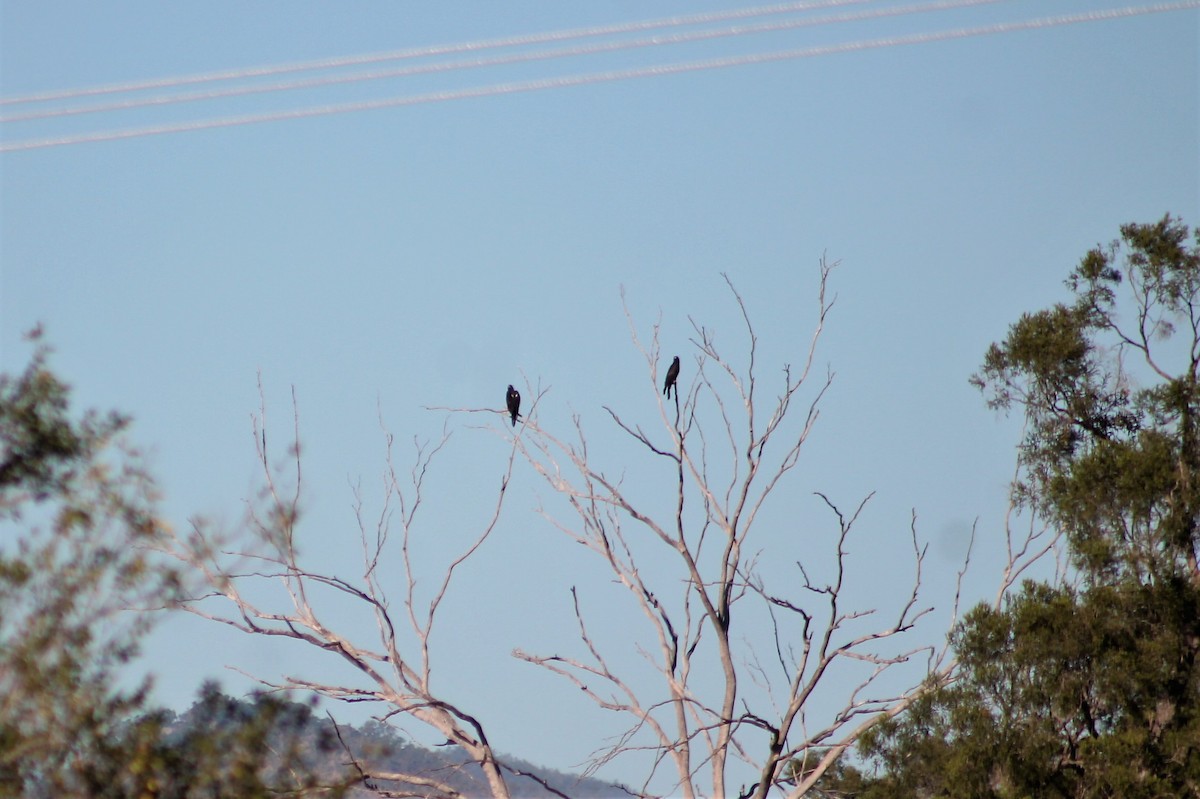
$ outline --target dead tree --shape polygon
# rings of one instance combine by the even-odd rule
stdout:
[[[505,774],[521,774],[499,760],[481,722],[436,687],[431,637],[459,566],[479,553],[498,523],[515,464],[523,458],[565,504],[541,512],[566,536],[596,554],[602,572],[618,583],[645,621],[646,656],[656,678],[652,686],[623,672],[619,656],[590,634],[586,597],[571,589],[581,651],[575,654],[513,654],[569,681],[598,706],[628,718],[628,732],[596,752],[593,771],[629,752],[651,751],[655,759],[636,795],[646,796],[665,763],[672,769],[672,796],[803,797],[871,725],[901,712],[924,691],[951,678],[955,664],[947,647],[913,640],[912,627],[930,611],[921,580],[925,550],[918,540],[915,516],[905,524],[911,545],[911,579],[898,586],[890,610],[856,605],[846,582],[850,571],[847,544],[870,495],[845,512],[815,486],[805,487],[828,512],[825,562],[772,540],[761,512],[793,476],[834,375],[814,368],[818,344],[835,301],[826,293],[832,266],[821,260],[815,328],[796,369],[788,366],[768,399],[758,371],[758,340],[744,299],[727,279],[749,342],[740,359],[723,354],[713,331],[693,320],[693,357],[672,401],[659,392],[659,329],[644,343],[628,314],[633,341],[646,363],[648,396],[656,399],[660,428],[652,433],[606,406],[609,420],[643,456],[669,476],[669,495],[647,504],[589,454],[582,418],[576,415],[571,442],[540,427],[535,409],[546,393],[539,390],[515,435],[501,421],[494,431],[512,443],[495,500],[477,535],[448,562],[428,592],[418,592],[412,549],[427,474],[451,436],[446,427],[436,444],[415,447],[415,464],[405,476],[396,470],[390,432],[382,509],[370,517],[355,493],[361,573],[351,581],[301,561],[295,546],[303,468],[297,444],[285,480],[270,469],[262,409],[253,431],[265,480],[264,496],[248,515],[249,544],[235,546],[198,521],[174,539],[170,552],[185,563],[200,586],[181,606],[195,614],[249,634],[298,640],[345,663],[348,677],[335,683],[295,675],[259,682],[271,689],[308,691],[338,701],[379,703],[382,721],[403,717],[423,723],[460,747],[481,770],[493,797],[510,796]],[[1044,527],[1015,532],[1010,518],[1007,557],[995,603],[1054,543]],[[354,760],[362,785],[401,781],[401,790],[377,789],[391,795],[455,795],[456,789],[438,775],[384,773]],[[345,601],[372,619],[374,632],[363,641],[344,632]],[[768,582],[766,561],[795,563],[792,580]],[[812,704],[837,692],[839,707],[816,713]],[[330,591],[339,597],[337,620],[322,601]],[[505,412],[479,408],[440,408],[453,414]],[[856,668],[857,680],[845,689],[836,679]],[[380,566],[398,548],[401,569]],[[734,775],[752,774],[747,786],[734,787]]]
[[[909,642],[914,625],[933,608],[921,605],[924,549],[918,540],[914,515],[908,526],[912,546],[911,581],[899,589],[893,609],[854,607],[847,592],[847,541],[869,496],[848,513],[818,493],[837,525],[828,539],[832,566],[813,573],[797,549],[768,551],[760,513],[799,461],[834,375],[814,369],[816,349],[835,300],[826,293],[832,265],[821,261],[815,328],[797,370],[785,365],[774,395],[766,401],[757,363],[758,340],[743,298],[726,277],[749,340],[740,365],[718,349],[715,333],[693,320],[691,387],[672,403],[659,393],[658,364],[665,362],[656,325],[647,344],[626,311],[633,341],[646,363],[648,395],[657,398],[660,428],[652,433],[606,406],[611,422],[672,477],[673,495],[668,503],[635,499],[620,478],[625,462],[610,473],[591,455],[580,417],[569,442],[528,422],[529,433],[517,442],[528,462],[566,504],[561,511],[541,510],[561,532],[592,551],[645,619],[646,640],[657,644],[644,653],[659,678],[653,689],[621,672],[614,651],[605,651],[590,632],[583,600],[571,589],[582,653],[545,655],[516,650],[516,656],[570,681],[600,708],[628,717],[628,732],[594,756],[596,769],[627,752],[651,750],[656,757],[639,795],[647,795],[654,772],[666,762],[673,770],[672,796],[739,796],[730,781],[732,760],[758,777],[741,796],[804,795],[870,725],[901,712],[925,689],[949,678],[954,666],[945,647]],[[846,692],[841,707],[816,723],[805,714],[810,701],[849,663],[862,668],[861,679]],[[1000,596],[1028,563],[1043,554],[1032,531],[1023,546],[1012,546]],[[787,587],[765,584],[759,558],[795,561],[797,579]],[[918,674],[897,690],[894,669],[907,662],[922,663]],[[749,620],[756,615],[770,633],[755,641]],[[717,690],[695,678],[700,672],[719,674]],[[675,565],[662,569],[656,548]]]
[[[180,606],[187,611],[252,635],[292,639],[309,645],[348,665],[345,680],[331,684],[292,674],[278,682],[251,675],[269,690],[301,690],[339,701],[379,703],[381,722],[404,716],[427,725],[458,746],[482,772],[492,797],[509,797],[503,765],[497,757],[480,721],[465,709],[451,702],[434,686],[435,660],[430,645],[441,605],[451,590],[457,568],[476,555],[498,524],[515,458],[515,448],[510,454],[493,507],[476,537],[447,564],[429,592],[419,594],[410,544],[415,537],[427,473],[451,436],[446,429],[433,445],[415,443],[415,463],[406,475],[399,472],[393,457],[394,437],[386,430],[387,458],[382,507],[369,519],[359,490],[355,490],[355,512],[362,558],[361,572],[354,581],[339,577],[300,560],[296,538],[303,473],[299,445],[293,442],[285,485],[270,467],[266,444],[265,405],[256,420],[254,436],[265,481],[262,501],[251,505],[241,537],[222,536],[201,521],[193,521],[189,535],[175,538],[169,552],[188,566],[196,589]],[[356,760],[353,764],[364,785],[397,780],[406,786],[402,793],[380,789],[384,795],[457,796],[455,789],[437,776],[376,771]],[[359,640],[345,634],[346,599],[356,611],[374,620],[372,640]],[[381,566],[399,546],[401,587],[396,597],[387,590],[396,582],[396,569]],[[341,596],[337,612],[322,607],[323,591]],[[299,419],[293,390],[295,441],[299,441]]]

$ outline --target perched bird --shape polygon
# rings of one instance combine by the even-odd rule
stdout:
[[[506,401],[508,410],[511,415],[512,423],[514,427],[518,418],[521,399],[519,392],[510,384],[507,390]]]
[[[680,370],[680,364],[679,357],[675,356],[666,374],[663,393],[669,397],[672,387],[675,387],[675,395],[677,400],[677,386],[675,386]]]

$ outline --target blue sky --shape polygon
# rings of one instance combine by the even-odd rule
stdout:
[[[129,411],[176,525],[196,513],[234,525],[257,484],[251,426],[261,372],[271,430],[290,428],[290,388],[298,395],[307,484],[304,546],[315,562],[337,562],[355,543],[349,483],[375,484],[384,465],[380,415],[400,443],[437,436],[446,418],[426,406],[501,407],[507,383],[549,385],[540,423],[563,434],[574,411],[598,443],[617,438],[600,406],[650,416],[654,395],[622,314],[620,287],[643,334],[661,317],[664,349],[691,361],[689,317],[715,330],[732,351],[744,338],[722,272],[742,291],[760,337],[764,379],[803,356],[815,315],[818,259],[841,260],[830,284],[838,299],[817,357],[837,373],[817,429],[768,526],[828,526],[813,490],[850,505],[875,490],[860,530],[861,604],[885,607],[903,594],[907,572],[894,569],[913,508],[933,549],[930,597],[941,609],[971,520],[993,547],[1001,527],[1018,426],[989,412],[966,380],[1018,315],[1064,298],[1063,277],[1088,248],[1116,237],[1119,224],[1175,214],[1200,223],[1200,14],[1195,9],[541,91],[0,153],[0,368],[18,370],[29,355],[20,335],[41,321],[81,404]],[[0,3],[0,93],[3,97],[448,44],[737,8],[736,3],[421,3]],[[458,586],[443,643],[448,685],[487,722],[500,749],[568,769],[600,743],[586,730],[609,723],[560,684],[507,656],[513,646],[545,652],[573,644],[565,585],[602,577],[534,512],[541,487],[529,468],[518,468],[497,536]],[[1007,2],[679,45],[3,125],[0,141],[16,142],[681,62],[902,36],[1128,6],[1115,2]],[[170,618],[146,645],[161,702],[186,708],[203,678],[218,677],[235,692],[248,686],[227,664],[275,677],[284,668],[328,668],[306,653],[248,640],[191,619]],[[457,417],[425,520],[431,562],[445,557],[490,508],[508,450],[504,441]],[[996,563],[982,559],[968,591],[991,595]],[[811,12],[815,15],[900,7],[879,1]],[[649,464],[637,458],[621,464],[635,480]],[[544,710],[520,701],[531,694],[546,698]]]

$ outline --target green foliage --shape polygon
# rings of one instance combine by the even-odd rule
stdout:
[[[245,702],[222,695],[213,684],[207,684],[190,710],[179,717],[169,711],[145,712],[113,726],[101,748],[90,752],[90,766],[85,778],[66,783],[51,770],[34,770],[23,782],[21,795],[33,799],[48,799],[64,795],[98,797],[157,797],[161,799],[260,799],[317,795],[337,799],[345,794],[352,781],[339,761],[344,758],[330,724],[314,718],[308,706],[262,695]]]
[[[286,747],[285,733],[300,726],[294,707],[266,698],[235,711],[211,689],[205,691],[187,735],[174,732],[167,713],[145,711],[146,684],[124,691],[115,686],[121,668],[135,653],[151,617],[142,610],[169,606],[177,591],[177,575],[153,555],[165,528],[155,514],[156,490],[134,452],[122,446],[118,438],[129,422],[119,414],[71,416],[68,388],[46,366],[48,351],[34,330],[35,352],[26,370],[18,376],[0,375],[0,796],[55,797],[253,797],[299,795],[316,783],[293,748]]]
[[[1014,499],[1062,529],[1077,571],[1070,586],[1027,582],[999,608],[978,606],[963,619],[952,641],[960,666],[955,682],[933,688],[903,716],[878,725],[860,746],[878,772],[848,795],[862,797],[956,797],[982,799],[1200,796],[1200,573],[1196,555],[1200,494],[1200,230],[1190,245],[1188,227],[1168,216],[1154,224],[1122,226],[1122,242],[1090,251],[1066,280],[1075,301],[1021,317],[1003,342],[990,347],[975,382],[995,408],[1020,408],[1027,420]]]
[[[286,796],[322,795],[336,799],[346,793],[349,782],[341,768],[321,777],[321,767],[338,745],[331,729],[315,720],[308,706],[261,695],[246,703],[231,699],[210,684],[203,687],[200,698],[189,712],[178,718],[163,712],[148,714],[127,724],[119,736],[129,755],[110,779],[120,786],[120,796],[152,796],[197,799],[229,797],[252,799]]]
[[[1086,579],[1107,580],[1123,574],[1146,580],[1168,574],[1196,574],[1196,521],[1200,506],[1200,378],[1200,231],[1189,249],[1187,226],[1168,216],[1153,225],[1123,225],[1122,242],[1090,251],[1066,280],[1075,301],[1021,317],[1003,343],[991,346],[974,383],[988,394],[991,406],[1008,409],[1017,404],[1028,417],[1027,434],[1020,451],[1022,478],[1015,486],[1016,498],[1057,523],[1068,536],[1072,552]]]
[[[111,437],[126,426],[128,420],[114,413],[102,419],[92,412],[75,424],[68,419],[68,389],[45,366],[47,348],[39,346],[25,372],[16,379],[0,374],[0,470],[0,518],[16,513],[26,493],[39,503],[54,495],[68,495],[79,478],[79,469],[87,464]],[[32,340],[40,340],[41,332],[36,329],[29,335]]]
[[[141,706],[143,690],[113,691],[113,670],[133,655],[135,638],[145,621],[116,611],[145,600],[164,600],[174,583],[173,573],[148,569],[145,546],[153,542],[160,529],[153,510],[154,488],[130,452],[114,455],[116,437],[127,421],[114,413],[102,418],[92,412],[75,421],[69,415],[69,389],[46,368],[47,348],[39,345],[27,369],[18,377],[0,376],[0,579],[0,786],[22,785],[33,779],[60,779],[63,793],[88,793],[97,780],[92,773],[93,753],[103,752],[111,741],[113,722]]]
[[[846,799],[865,795],[864,792],[872,790],[875,782],[844,759],[838,759],[818,779],[805,795],[814,799]],[[788,762],[783,781],[785,785],[794,785],[810,775],[814,767],[829,751],[823,747],[814,747],[803,756]],[[742,795],[750,795],[744,791]]]
[[[1196,695],[1195,650],[1200,594],[1179,585],[1170,590],[1128,583],[1080,591],[1030,582],[1001,612],[979,606],[963,622],[953,643],[962,660],[959,681],[926,696],[906,717],[877,727],[863,746],[884,772],[875,785],[882,795],[924,797],[1157,797],[1194,795],[1200,782],[1200,704]]]

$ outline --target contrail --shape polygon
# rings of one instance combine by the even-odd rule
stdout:
[[[489,96],[503,95],[639,78],[660,76],[900,46],[904,46],[1096,21],[1100,21],[1200,7],[1200,0],[1113,9],[909,35],[863,40],[833,45],[716,58],[705,60],[506,83],[350,103],[325,105],[286,111],[238,116],[120,130],[21,141],[0,145],[0,151],[17,151],[243,125]]]
[[[337,57],[288,64],[272,65],[130,82],[90,88],[60,90],[0,99],[0,105],[40,102],[82,97],[259,77],[313,70],[333,68],[507,47],[535,45],[583,38],[631,33],[662,28],[704,24],[862,3],[871,0],[808,0],[747,8],[556,31],[376,53]]]
[[[991,4],[1000,0],[942,0],[936,2],[772,22],[768,22],[682,33],[662,34],[646,38],[605,42],[554,49],[467,60],[427,64],[343,75],[338,75],[272,83],[240,86],[196,92],[170,94],[66,108],[50,109],[0,117],[0,123],[6,123],[216,99],[253,94],[302,89],[457,70],[590,55],[623,50],[669,45],[848,22],[853,22]]]

